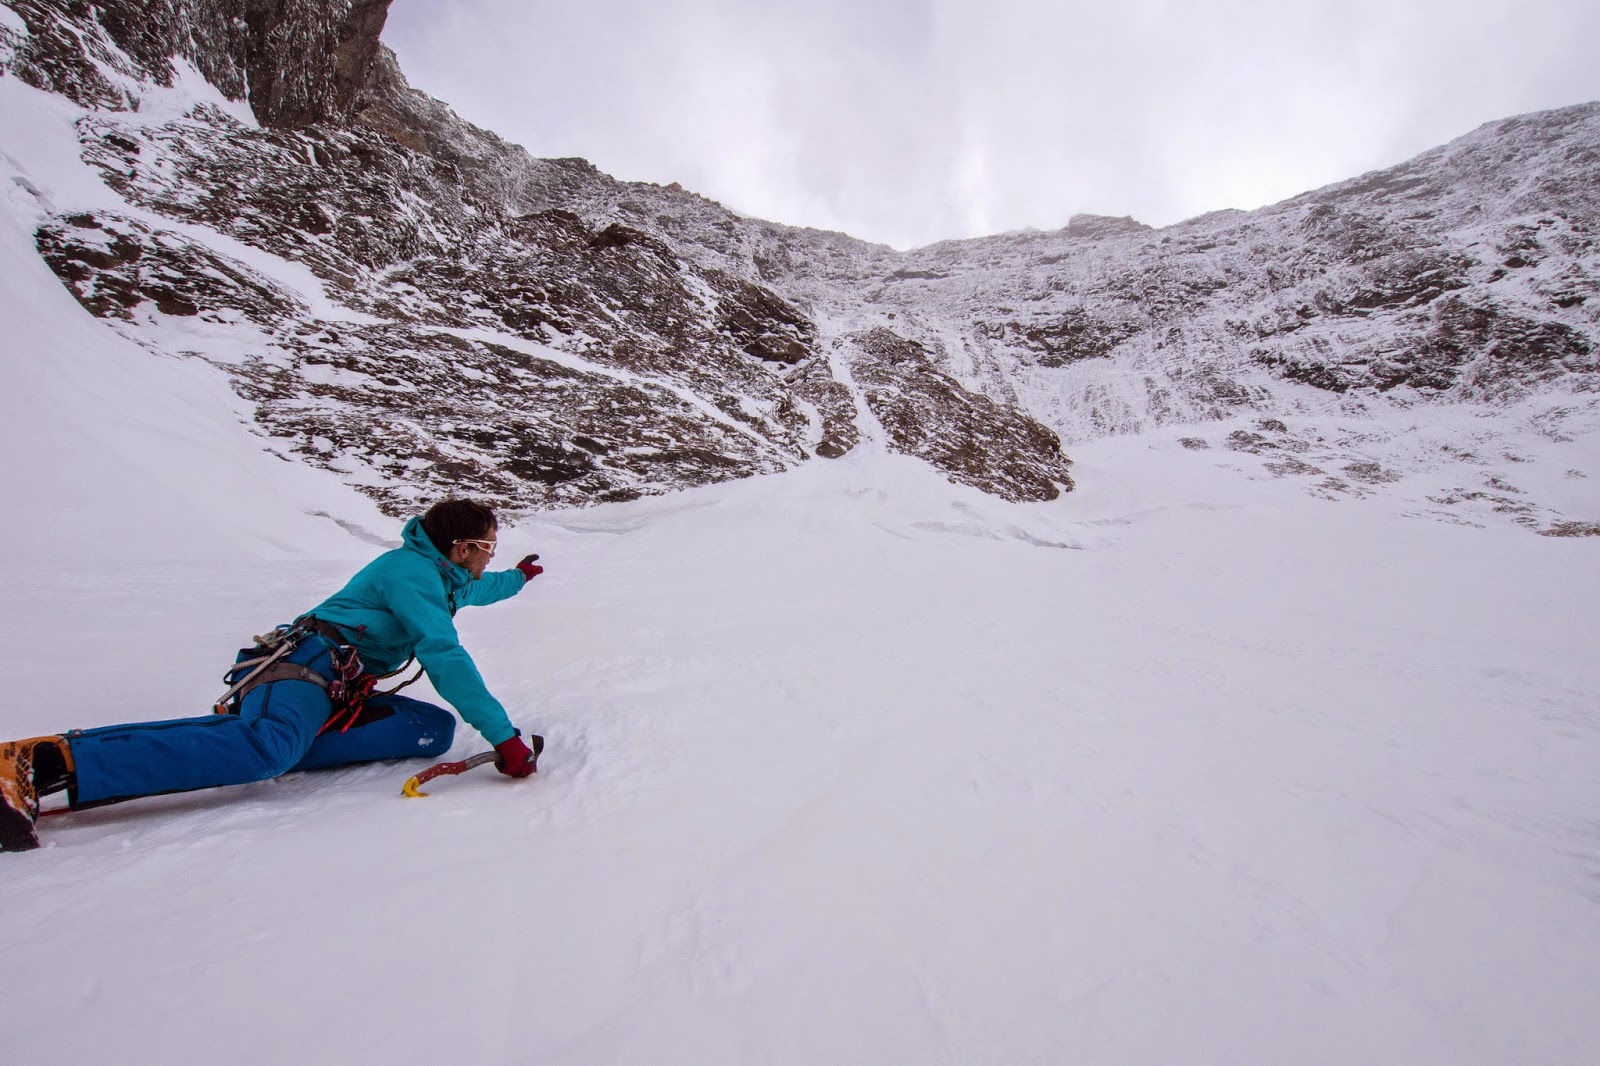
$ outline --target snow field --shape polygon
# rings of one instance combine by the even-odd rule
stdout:
[[[438,1059],[491,1062],[1582,1062],[1597,1033],[1587,1005],[1596,986],[1595,667],[1586,645],[1597,619],[1592,546],[1509,531],[1462,530],[1299,497],[1279,484],[1244,484],[1196,458],[1122,441],[1086,449],[1077,471],[1088,490],[1054,505],[1016,509],[947,485],[909,461],[870,456],[659,500],[557,515],[502,532],[508,558],[538,549],[550,570],[518,600],[461,615],[466,642],[519,723],[550,738],[540,775],[518,784],[485,772],[438,782],[425,802],[397,796],[411,763],[357,768],[46,819],[47,848],[5,862],[9,956],[5,1011],[48,1022],[20,1050],[89,1056],[109,1033],[135,1031],[125,1062]],[[12,582],[28,627],[4,643],[35,664],[69,634],[94,653],[97,672],[22,671],[1,721],[20,731],[169,714],[177,702],[203,707],[233,640],[315,601],[348,566],[289,562],[264,587],[249,568],[132,569]],[[128,632],[162,634],[154,659]],[[452,755],[482,747],[463,731]]]

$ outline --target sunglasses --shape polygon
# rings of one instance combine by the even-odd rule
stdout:
[[[492,557],[496,551],[496,542],[492,541],[472,539],[461,539],[453,542],[457,544],[464,543],[478,547]]]

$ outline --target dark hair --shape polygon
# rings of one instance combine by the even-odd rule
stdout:
[[[434,504],[422,518],[423,529],[441,554],[447,555],[458,540],[483,538],[498,524],[494,512],[488,505],[467,499],[448,499]]]

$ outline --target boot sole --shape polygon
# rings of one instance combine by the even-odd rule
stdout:
[[[32,850],[39,847],[34,821],[24,814],[0,803],[0,852],[16,852]]]

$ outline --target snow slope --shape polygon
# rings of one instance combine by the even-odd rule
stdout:
[[[56,558],[265,558],[314,552],[344,558],[361,549],[340,526],[397,536],[396,524],[329,474],[286,462],[267,453],[264,440],[246,432],[250,414],[223,374],[197,360],[157,359],[87,315],[35,252],[32,229],[48,212],[81,210],[117,199],[78,161],[71,104],[0,77],[0,323],[4,324],[5,357],[0,360],[0,446],[11,459],[0,468],[0,489],[17,509],[0,536],[7,554]]]
[[[1373,501],[1338,506],[1219,469],[1213,457],[1136,437],[1092,445],[1079,461],[1083,490],[1051,505],[1012,506],[947,484],[911,459],[872,455],[654,500],[563,514],[502,532],[510,555],[537,548],[550,569],[522,598],[461,617],[467,642],[517,722],[550,738],[540,775],[516,784],[486,772],[439,782],[425,802],[397,795],[413,764],[375,765],[45,819],[43,850],[2,859],[0,1007],[17,1061],[104,1061],[114,1039],[117,1062],[838,1063],[1587,1063],[1600,1031],[1590,1006],[1600,982],[1600,836],[1594,829],[1600,674],[1591,650],[1600,601],[1594,543],[1412,521]],[[234,640],[312,603],[348,573],[347,563],[115,567],[55,557],[8,564],[7,687],[0,729],[17,733],[202,709]]]

